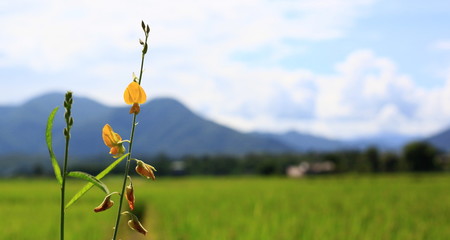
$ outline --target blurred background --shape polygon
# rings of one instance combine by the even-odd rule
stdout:
[[[274,1],[263,0],[197,1],[109,1],[8,0],[0,2],[0,174],[4,177],[27,176],[51,176],[52,172],[44,137],[47,118],[53,108],[62,105],[65,91],[73,91],[75,98],[73,109],[74,123],[71,146],[72,168],[96,173],[112,161],[101,138],[101,128],[108,122],[125,140],[129,132],[131,118],[122,96],[134,73],[138,74],[141,54],[139,39],[145,38],[140,25],[142,20],[150,26],[149,49],[145,60],[142,84],[149,99],[141,108],[134,152],[138,158],[149,160],[158,170],[157,177],[213,175],[292,177],[319,176],[334,177],[325,186],[340,179],[341,175],[365,173],[365,181],[370,182],[374,174],[398,173],[403,184],[391,190],[390,200],[401,196],[394,195],[417,181],[409,178],[408,172],[430,172],[444,179],[421,178],[426,187],[436,188],[434,192],[420,193],[417,198],[427,201],[430,194],[443,197],[437,199],[439,212],[449,212],[448,197],[442,190],[448,182],[450,135],[450,2],[438,0],[423,1],[377,0],[296,0]],[[284,239],[395,239],[422,239],[427,236],[441,237],[442,230],[439,226],[418,228],[429,217],[436,217],[436,212],[424,212],[423,217],[404,226],[396,226],[394,220],[402,221],[401,212],[395,213],[381,235],[365,234],[373,226],[378,226],[383,216],[376,215],[376,208],[365,211],[368,215],[353,217],[353,208],[326,200],[346,193],[345,188],[323,198],[328,209],[350,213],[349,221],[363,221],[373,213],[376,220],[370,218],[364,227],[340,226],[338,217],[328,230],[311,230],[315,218],[313,212],[308,226],[295,216],[291,220],[290,209],[277,218],[290,219],[287,223],[262,234],[270,239],[280,236]],[[63,109],[59,109],[54,128],[54,149],[61,160],[63,146]],[[172,232],[178,230],[168,229],[153,235],[160,239],[203,239]],[[239,238],[238,230],[221,234],[226,239],[265,239],[256,233]],[[252,213],[262,217],[274,204],[249,205]],[[384,184],[397,181],[396,177],[375,183],[382,193]],[[373,185],[363,185],[354,194],[367,192]],[[194,236],[212,236],[210,232],[193,231]],[[299,196],[294,184],[287,193]],[[402,229],[392,235],[388,233],[392,227]],[[353,178],[344,177],[345,184],[353,184]],[[9,237],[17,237],[18,231],[11,230]],[[443,217],[439,222],[448,224],[450,219]],[[202,192],[201,181],[193,180]],[[311,182],[300,182],[305,189]],[[190,231],[182,222],[179,228]],[[168,215],[158,212],[161,219]],[[165,229],[162,219],[158,226]],[[274,229],[284,229],[282,234]],[[420,207],[407,203],[415,209]]]
[[[317,1],[229,1],[221,3],[208,1],[184,2],[133,1],[125,4],[120,1],[72,1],[2,1],[0,20],[0,69],[2,84],[1,105],[19,105],[34,97],[53,91],[64,92],[71,89],[78,96],[88,97],[108,106],[123,106],[122,93],[131,78],[131,73],[139,71],[140,49],[138,39],[143,37],[139,23],[142,19],[151,26],[150,47],[146,62],[143,85],[150,98],[165,96],[176,98],[198,114],[241,131],[260,131],[281,132],[291,130],[338,139],[348,139],[378,135],[384,133],[425,137],[438,132],[448,127],[450,118],[449,91],[450,42],[448,5],[447,1],[433,0],[425,4],[421,1],[354,0],[350,1],[323,0]]]
[[[101,127],[106,123],[116,124],[113,128],[123,135],[128,131],[126,116],[114,113],[125,106],[122,95],[134,72],[138,75],[141,49],[137,39],[144,37],[140,27],[141,19],[150,25],[151,31],[142,84],[149,97],[147,112],[143,106],[140,151],[150,154],[164,154],[178,157],[187,154],[244,154],[258,152],[280,153],[317,152],[343,150],[364,150],[370,147],[398,152],[410,141],[427,141],[439,150],[450,151],[450,131],[450,41],[448,3],[436,0],[424,4],[420,1],[388,1],[364,0],[346,1],[325,0],[321,1],[279,1],[175,2],[134,1],[125,4],[119,1],[83,1],[71,2],[49,1],[3,1],[0,17],[0,71],[2,93],[0,97],[1,125],[0,154],[25,154],[47,155],[46,147],[41,137],[48,113],[62,102],[62,94],[70,89],[80,101],[75,104],[74,153],[83,156],[103,153],[105,149],[99,136]]]

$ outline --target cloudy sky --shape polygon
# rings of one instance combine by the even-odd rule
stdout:
[[[176,98],[201,115],[242,131],[260,130],[278,132],[293,130],[335,138],[350,138],[388,133],[427,136],[450,126],[450,1],[440,0],[313,0],[297,0],[277,1],[255,0],[140,1],[88,0],[67,1],[49,0],[3,0],[0,5],[0,105],[19,104],[46,92],[73,90],[75,95],[89,97],[111,106],[123,105],[122,92],[131,79],[132,72],[138,72],[141,48],[137,40],[143,36],[139,21],[144,20],[151,28],[148,52],[142,84],[150,98],[168,96]]]

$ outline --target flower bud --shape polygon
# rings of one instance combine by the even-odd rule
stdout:
[[[126,187],[126,196],[129,206],[131,210],[134,210],[135,199],[134,195],[134,191],[131,185],[130,185]]]
[[[126,195],[125,195],[128,202],[129,206],[131,210],[134,210],[135,201],[134,190],[131,180],[132,179],[128,176],[129,180],[130,178],[130,183],[126,188]]]
[[[72,126],[73,124],[73,119],[74,118],[70,117],[69,120],[68,124],[69,122],[69,126]]]
[[[112,207],[114,203],[111,199],[110,200],[112,194],[110,194],[106,196],[103,201],[99,206],[94,209],[94,212],[100,212],[108,209]]]
[[[140,107],[138,103],[134,103],[130,109],[129,113],[132,114],[139,114],[140,110]]]
[[[135,169],[138,174],[142,176],[147,178],[147,179],[151,178],[154,180],[156,179],[154,174],[154,170],[155,171],[157,170],[152,166],[148,164],[147,164],[140,160],[135,160],[137,161],[137,165]]]
[[[138,83],[139,82],[139,78],[136,76],[134,72],[132,74],[133,81]]]
[[[148,49],[148,45],[149,44],[145,43],[142,51],[143,54],[146,54]]]
[[[64,136],[68,138],[70,138],[70,134],[68,129],[66,128],[64,128],[63,133],[64,131]]]
[[[71,116],[71,111],[68,109],[66,109],[65,115],[65,119],[67,119],[68,120]]]
[[[133,214],[127,211],[126,211],[121,214],[126,214],[130,215],[131,219],[128,222],[128,224],[131,229],[136,231],[144,235],[148,232],[142,225],[139,221],[137,217]]]

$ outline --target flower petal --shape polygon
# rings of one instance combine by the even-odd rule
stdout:
[[[124,93],[124,100],[126,104],[132,104],[134,103],[133,99],[134,101],[131,89],[132,88],[131,85],[133,83],[130,83],[126,89]]]
[[[119,144],[120,141],[122,141],[122,139],[120,135],[119,134],[112,131],[113,135],[112,133],[114,143],[117,144]]]
[[[137,103],[142,104],[146,102],[146,98],[147,98],[146,94],[143,88],[139,85],[138,84],[139,88],[139,94],[137,99]]]
[[[129,84],[124,93],[124,100],[126,104],[131,104],[129,105],[136,103],[143,104],[146,100],[146,94],[142,87],[136,82],[135,83],[134,81]]]
[[[114,158],[122,156],[125,152],[126,150],[122,143],[122,139],[120,135],[114,132],[112,128],[109,124],[106,124],[103,128],[102,133],[102,137],[105,144],[107,146],[110,148],[110,154],[115,155]]]
[[[106,146],[110,147],[110,148],[115,146],[114,139],[113,134],[114,136],[114,133],[110,125],[108,124],[107,124],[103,127],[102,132],[102,137],[104,142]]]

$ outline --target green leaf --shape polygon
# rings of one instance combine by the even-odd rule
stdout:
[[[51,161],[54,170],[55,176],[60,185],[61,183],[62,185],[62,180],[61,171],[52,147],[52,131],[54,118],[59,108],[57,106],[50,114],[48,118],[46,130],[46,141]]]
[[[82,179],[87,181],[91,183],[99,188],[107,194],[109,194],[109,190],[105,184],[95,177],[87,173],[79,171],[72,171],[68,173],[68,176]]]
[[[66,208],[67,208],[77,201],[80,198],[89,190],[95,185],[89,181],[78,193],[77,192],[74,196],[67,204],[65,207]],[[111,164],[95,177],[95,178],[99,180],[101,179],[114,169],[123,159],[129,155],[129,153],[127,153],[119,158]]]

